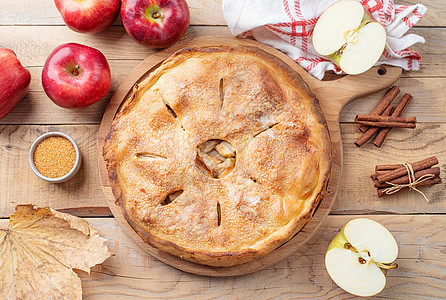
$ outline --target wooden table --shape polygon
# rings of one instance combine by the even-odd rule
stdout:
[[[320,230],[309,243],[287,259],[268,269],[252,274],[234,278],[210,278],[184,273],[168,266],[149,256],[126,236],[109,211],[100,187],[97,167],[96,136],[103,112],[112,94],[126,74],[154,51],[138,45],[127,36],[119,21],[104,32],[91,35],[78,34],[66,28],[52,0],[2,0],[0,6],[0,45],[14,50],[24,65],[31,71],[32,79],[29,95],[6,117],[0,121],[0,227],[7,227],[8,218],[17,204],[31,203],[40,206],[49,206],[84,217],[108,240],[108,246],[116,255],[99,266],[94,267],[91,276],[81,274],[85,298],[168,298],[177,297],[210,299],[219,298],[269,298],[273,297],[294,298],[320,297],[352,298],[331,281],[322,262],[328,243],[345,222],[353,218],[364,216],[381,222],[394,234],[400,247],[398,259],[399,268],[389,272],[387,287],[378,297],[391,298],[446,298],[446,195],[445,183],[424,190],[431,202],[427,203],[417,192],[405,192],[383,199],[378,198],[369,177],[376,164],[419,160],[432,155],[439,157],[443,179],[446,167],[446,1],[420,0],[396,1],[404,4],[423,3],[429,8],[427,14],[410,32],[424,36],[428,43],[412,47],[422,55],[421,71],[415,72],[404,72],[397,84],[403,91],[415,96],[405,115],[417,116],[419,122],[415,130],[393,130],[381,150],[369,144],[357,149],[352,142],[360,135],[352,122],[356,114],[370,112],[385,92],[378,93],[354,101],[346,106],[341,116],[341,125],[344,149],[344,174],[336,202],[331,213]],[[108,58],[112,74],[112,88],[106,98],[88,108],[76,111],[63,109],[53,104],[45,94],[41,84],[41,71],[46,58],[55,47],[65,42],[77,42],[97,48]],[[28,148],[40,134],[58,129],[72,136],[80,146],[84,160],[83,166],[74,180],[61,184],[49,184],[37,178],[28,165]],[[206,35],[231,36],[222,16],[221,0],[188,0],[191,11],[191,25],[184,38]]]

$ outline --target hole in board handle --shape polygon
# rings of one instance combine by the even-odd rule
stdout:
[[[381,76],[386,74],[386,68],[383,66],[381,66],[377,71],[378,75],[379,75]]]

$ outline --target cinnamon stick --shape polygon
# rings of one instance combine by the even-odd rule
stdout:
[[[392,165],[376,165],[375,168],[375,173],[371,175],[372,180],[375,181],[376,181],[377,176],[383,174],[388,173],[398,168],[404,166],[401,164],[396,164]]]
[[[405,175],[407,174],[407,169],[403,166],[390,172],[380,175],[376,176],[379,183],[384,183]],[[434,165],[438,164],[438,159],[434,156],[411,164],[414,172],[415,172],[432,167]]]
[[[371,176],[372,180],[374,180],[375,181],[378,175],[380,175],[388,173],[392,171],[393,170],[385,170],[381,171],[377,171],[373,174]]]
[[[356,121],[356,123],[369,126],[380,127],[388,128],[388,127],[407,128],[416,128],[416,124],[412,123],[398,122],[381,122],[363,121]]]
[[[375,170],[376,172],[380,171],[384,171],[393,170],[399,168],[403,166],[402,164],[392,164],[390,165],[377,165],[375,166]]]
[[[378,132],[380,128],[378,127],[369,127],[363,134],[360,138],[357,139],[354,143],[357,147],[361,147],[363,145],[374,135]],[[382,114],[384,116],[389,116],[392,112],[394,108],[394,107],[391,103],[384,111]]]
[[[425,169],[415,172],[414,173],[415,181],[425,175],[431,174],[437,176],[435,177],[439,176],[440,172],[440,168],[438,167],[435,167],[431,168]],[[409,176],[407,173],[407,175],[397,178],[391,181],[390,182],[390,183],[395,184],[408,184],[409,182]],[[374,186],[377,188],[389,187],[392,185],[385,183],[380,183],[376,180],[374,180]]]
[[[398,104],[393,113],[392,112],[392,116],[399,117],[400,117],[407,107],[413,98],[411,95],[406,93]],[[381,147],[391,128],[386,128],[380,130],[374,141],[374,145],[378,147]]]
[[[370,115],[361,115],[361,114],[356,116],[355,121],[355,122],[360,121],[381,122],[391,122],[412,123],[416,123],[416,117],[400,117],[386,116],[378,115],[380,116]]]
[[[416,187],[429,186],[436,184],[442,183],[441,178],[439,177],[435,177],[435,178],[428,180],[422,182],[416,185]],[[378,197],[382,197],[387,195],[389,195],[385,193],[385,190],[389,187],[384,187],[386,188],[381,188],[377,189]],[[405,187],[402,189],[406,189],[409,187]]]
[[[370,115],[381,115],[400,92],[400,90],[397,86],[393,86],[385,95],[378,104],[371,112]],[[365,133],[369,128],[370,127],[362,125],[358,127],[360,131]]]

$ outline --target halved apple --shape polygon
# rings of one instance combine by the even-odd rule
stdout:
[[[325,258],[325,262],[326,268],[330,276],[336,284],[349,293],[359,296],[372,296],[382,291],[386,283],[386,279],[385,274],[388,269],[397,268],[396,264],[390,265],[397,258],[398,252],[398,246],[392,234],[383,226],[377,222],[369,219],[361,218],[350,220],[345,224],[343,228],[333,239],[328,248]]]
[[[335,3],[325,10],[316,23],[313,34],[313,44],[316,51],[321,55],[329,59],[342,69],[346,74],[358,74],[366,71],[372,67],[379,59],[386,45],[386,32],[384,28],[380,23],[375,21],[371,15],[365,10],[361,3],[355,0],[342,0]]]

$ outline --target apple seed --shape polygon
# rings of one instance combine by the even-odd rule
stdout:
[[[351,245],[350,243],[345,243],[344,246],[344,248],[352,251],[356,253],[358,252],[356,248]]]

